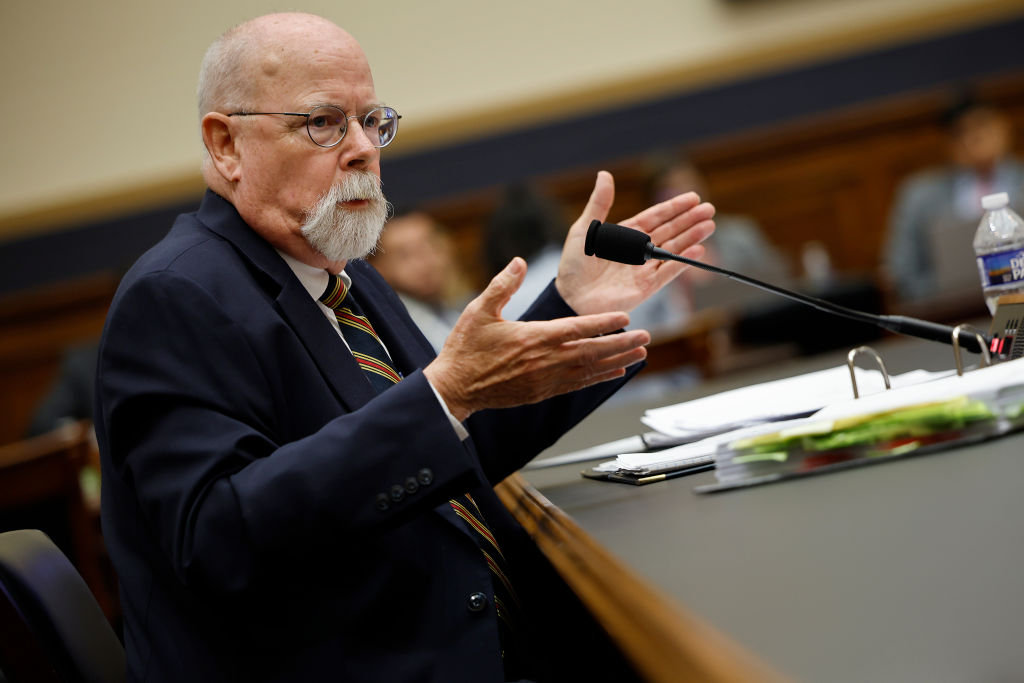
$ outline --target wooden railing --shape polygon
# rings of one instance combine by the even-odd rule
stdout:
[[[518,475],[512,475],[497,486],[496,490],[503,503],[526,530],[566,583],[576,594],[644,679],[653,683],[675,683],[682,681],[701,683],[769,683],[786,680],[745,650],[650,586],[590,537],[570,518]]]

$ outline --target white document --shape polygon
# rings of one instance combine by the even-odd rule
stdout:
[[[719,446],[741,438],[745,438],[780,429],[784,426],[796,426],[809,422],[813,418],[799,418],[791,420],[761,423],[721,433],[690,443],[651,453],[620,453],[615,460],[602,463],[594,468],[598,471],[611,472],[623,470],[640,474],[652,473],[669,469],[677,469],[713,461]]]
[[[944,401],[964,396],[985,400],[991,408],[997,408],[1002,398],[1012,403],[1019,401],[1024,392],[1024,358],[1002,362],[992,366],[971,370],[960,376],[953,374],[936,379],[925,384],[905,385],[892,390],[855,400],[849,399],[832,403],[816,413],[813,417],[818,420],[833,420],[860,415],[882,412],[915,405]]]
[[[711,435],[749,425],[808,414],[828,405],[853,398],[848,366],[841,366],[794,377],[753,385],[666,407],[648,410],[641,419],[649,428],[676,437]],[[884,382],[879,372],[855,368],[860,396],[884,391]],[[949,374],[918,370],[890,377],[893,388],[917,384]]]
[[[713,458],[720,446],[742,439],[765,433],[813,427],[817,432],[835,420],[861,415],[868,415],[916,405],[945,401],[964,396],[983,399],[995,410],[1004,401],[1011,410],[1016,410],[1024,399],[1024,358],[966,372],[962,377],[949,373],[911,372],[892,379],[893,389],[854,399],[848,396],[823,407],[809,417],[788,420],[767,422],[721,433],[693,443],[653,453],[622,453],[615,460],[603,463],[595,469],[606,471],[624,470],[645,473],[696,464],[694,458]],[[799,387],[808,375],[781,381],[786,391]],[[778,390],[779,381],[747,388],[756,390],[760,396],[764,387],[771,385]],[[709,397],[715,399],[746,391],[742,389]],[[778,393],[775,403],[787,403],[787,396]],[[669,407],[674,410],[708,399]],[[848,368],[843,367],[846,377],[848,382]]]

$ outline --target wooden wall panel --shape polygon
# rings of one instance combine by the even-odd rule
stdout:
[[[843,272],[874,273],[879,265],[890,207],[900,182],[912,172],[944,162],[947,147],[940,117],[949,100],[947,90],[898,97],[822,116],[759,129],[725,139],[708,140],[684,150],[702,170],[707,184],[707,196],[722,212],[748,215],[758,221],[771,240],[797,265],[802,245],[814,239],[824,243],[836,267]],[[462,262],[479,287],[486,283],[478,258],[482,228],[501,196],[499,187],[424,206],[452,232]],[[646,206],[645,167],[641,159],[623,159],[603,165],[616,176],[616,200],[612,220],[625,218]],[[534,185],[564,205],[568,221],[578,214],[589,194],[597,167],[570,170],[534,179]],[[998,105],[1011,117],[1018,132],[1015,150],[1024,156],[1024,74],[1015,74],[984,83],[978,93]]]

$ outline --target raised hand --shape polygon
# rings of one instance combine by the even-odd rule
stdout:
[[[650,336],[643,330],[607,334],[628,325],[628,315],[620,311],[543,321],[505,321],[501,315],[502,309],[521,284],[526,271],[525,261],[517,257],[501,272],[493,278],[486,289],[466,307],[437,358],[424,369],[424,374],[444,400],[452,414],[460,421],[480,409],[511,407],[535,402],[622,376],[626,367],[644,359]]]
[[[593,192],[581,216],[571,227],[564,245],[555,285],[563,298],[579,315],[613,311],[630,311],[686,269],[685,264],[652,260],[641,266],[614,263],[584,254],[584,244],[587,230],[592,219],[606,220],[614,199],[614,181],[609,173],[602,171],[598,174]],[[687,192],[653,206],[619,224],[642,230],[650,235],[654,245],[693,259],[700,259],[704,252],[701,242],[713,233],[714,206],[701,202],[696,193]]]

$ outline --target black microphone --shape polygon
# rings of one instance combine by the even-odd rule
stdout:
[[[680,256],[653,245],[649,236],[642,231],[611,223],[595,220],[590,223],[584,246],[585,254],[608,260],[633,265],[641,265],[651,258],[677,261],[730,278],[804,304],[825,312],[861,322],[872,324],[892,332],[934,341],[952,344],[953,327],[905,316],[893,315],[877,315],[844,307],[824,300],[796,292],[712,265]],[[982,353],[982,348],[974,334],[960,335],[958,342],[962,348],[975,353]],[[985,346],[990,343],[989,337],[984,337]]]

